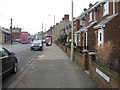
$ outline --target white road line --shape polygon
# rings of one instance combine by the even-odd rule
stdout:
[[[19,71],[21,72],[25,69],[23,68]]]
[[[29,64],[28,63],[24,66],[27,67]]]

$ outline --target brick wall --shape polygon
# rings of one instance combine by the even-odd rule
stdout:
[[[90,51],[94,51],[95,49],[95,28],[94,30],[91,26],[88,30],[88,48]]]
[[[74,53],[74,61],[78,62],[82,67],[83,69],[84,67],[84,63],[83,58],[83,54],[81,54],[76,51]]]
[[[120,23],[120,15],[116,17],[108,23],[107,23],[105,28],[104,31],[104,42],[111,41],[112,41],[112,42],[114,45],[114,49],[112,53],[112,57],[115,58],[120,58],[120,49],[119,51],[120,45],[120,37],[119,39],[120,35],[120,26],[119,28],[120,24],[119,21]],[[119,56],[118,57],[118,55],[119,55]]]
[[[106,88],[120,88],[120,83],[119,85],[120,81],[120,80],[118,76],[114,74],[109,72],[105,69],[101,67],[97,64],[92,61],[90,63],[90,69],[89,67],[90,75],[96,82],[97,80],[97,82],[101,87]],[[96,74],[96,68],[97,68],[110,78],[110,82],[105,81],[97,72]]]
[[[20,39],[20,33],[13,33],[12,38],[13,40],[18,39]]]
[[[67,55],[70,56],[70,53],[71,51],[70,47],[67,47]]]

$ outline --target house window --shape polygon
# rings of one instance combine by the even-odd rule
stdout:
[[[80,43],[80,38],[81,38],[79,33],[78,36],[78,40]]]
[[[109,14],[109,2],[108,1],[104,4],[103,9],[103,15]]]
[[[92,12],[90,12],[89,15],[89,22],[93,21],[92,20]]]
[[[104,33],[103,29],[99,29],[98,32],[98,47],[99,45],[104,43]]]
[[[102,33],[100,33],[100,41],[102,41]]]
[[[82,26],[82,18],[80,21],[80,26]]]

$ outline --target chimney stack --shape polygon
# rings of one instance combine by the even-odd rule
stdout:
[[[49,28],[52,29],[52,26]]]
[[[67,15],[64,15],[64,20],[69,20],[69,15],[65,14]]]
[[[85,11],[88,9],[84,8],[84,12]]]
[[[64,21],[64,18],[62,18],[62,21]]]
[[[89,7],[89,8],[93,6],[90,2]]]
[[[56,23],[57,26],[59,23]]]

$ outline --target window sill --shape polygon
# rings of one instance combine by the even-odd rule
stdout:
[[[89,23],[93,22],[91,21],[93,20],[89,20]]]
[[[108,16],[110,14],[108,13],[105,14],[104,13],[102,17]]]

